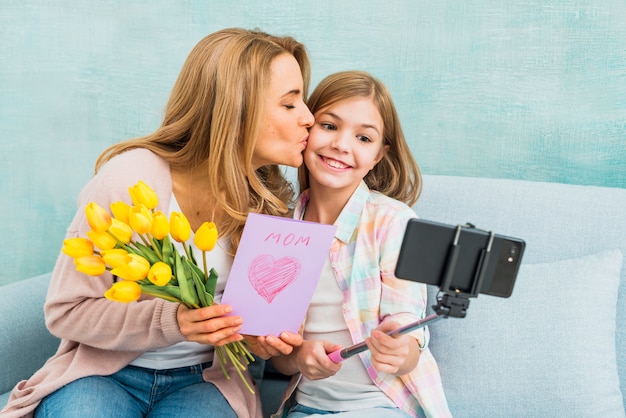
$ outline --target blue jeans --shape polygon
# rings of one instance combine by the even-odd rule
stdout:
[[[384,407],[361,409],[350,411],[326,411],[313,408],[298,404],[290,408],[288,412],[287,418],[301,418],[313,416],[328,415],[333,415],[334,417],[351,418],[373,417],[378,418],[410,418],[411,416],[398,408],[388,407]]]
[[[79,418],[114,417],[118,418],[171,417],[236,417],[235,413],[221,393],[212,383],[205,382],[202,378],[202,370],[211,364],[205,364],[172,369],[160,370],[129,366],[110,376],[91,376],[79,379],[61,388],[44,398],[35,411],[35,418]]]

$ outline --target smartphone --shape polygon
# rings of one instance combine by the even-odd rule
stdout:
[[[409,221],[406,228],[395,272],[397,278],[438,286],[442,292],[459,292],[475,296],[479,293],[506,298],[511,296],[526,244],[522,239],[495,234],[475,227],[470,224],[458,226],[414,218]],[[484,274],[479,282],[476,278],[482,270]],[[448,283],[444,283],[446,277],[448,277]]]

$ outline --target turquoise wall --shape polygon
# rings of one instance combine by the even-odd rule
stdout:
[[[187,53],[206,34],[227,26],[257,27],[275,34],[291,34],[307,45],[312,59],[314,84],[331,71],[364,68],[383,80],[393,93],[414,154],[425,173],[514,178],[620,187],[626,187],[626,3],[622,0],[447,0],[257,1],[155,0],[67,1],[3,0],[0,6],[0,193],[1,197],[0,285],[52,269],[66,228],[74,212],[77,193],[91,175],[96,157],[107,145],[155,130],[170,90]]]

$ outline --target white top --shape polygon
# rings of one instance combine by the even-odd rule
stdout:
[[[303,376],[298,385],[296,393],[296,401],[303,405],[323,410],[336,411],[354,410],[356,404],[359,408],[370,408],[384,406],[396,407],[394,403],[373,382],[369,376],[366,369],[357,355],[343,361],[340,370],[333,376],[320,380],[310,380]],[[325,340],[348,347],[354,344],[343,315],[343,294],[336,281],[328,257],[309,307],[304,327],[304,338],[314,340]]]
[[[184,341],[164,348],[147,351],[129,364],[136,366],[154,369],[168,369],[189,366],[213,361],[213,346],[194,342]],[[232,266],[233,258],[223,249],[227,244],[226,240],[219,239],[214,249],[206,254],[208,270],[212,267],[219,273],[214,297],[216,304],[220,301]],[[201,268],[202,253],[193,243],[194,231],[186,243],[193,248],[193,253]],[[179,205],[174,195],[172,194],[169,210],[168,219],[172,212],[181,212]],[[182,244],[172,240],[175,247],[181,255],[185,254]]]

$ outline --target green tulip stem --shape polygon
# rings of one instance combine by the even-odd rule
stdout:
[[[226,361],[225,348],[220,346],[216,346],[215,349],[215,355],[217,356],[220,367],[221,368],[223,373],[227,380],[230,380],[230,377],[225,367]]]
[[[155,240],[148,232],[147,237],[149,243],[146,243],[146,245],[152,248],[156,254],[160,261],[165,261],[163,256],[162,253],[158,247],[155,242]]]
[[[132,252],[132,250],[130,246],[126,243],[118,238],[115,234],[110,231],[105,231],[113,238],[114,238],[119,246],[129,252]]]
[[[149,291],[142,287],[142,291],[141,293],[163,299],[173,302],[181,303],[183,302],[179,299],[175,297],[164,294],[165,293],[153,292]]]
[[[206,255],[206,251],[202,251],[203,266],[204,270],[205,280],[204,280],[206,285],[206,281],[207,282],[209,278],[207,266]]]
[[[146,246],[151,247],[151,243],[143,236],[145,235],[139,234],[138,234],[140,238]]]
[[[182,242],[183,247],[188,259],[191,260],[192,260],[192,256],[190,254],[189,249],[186,243],[187,242]]]
[[[247,363],[250,364],[250,363],[255,361],[255,358],[250,352],[246,346],[247,345],[245,340],[238,342],[235,343],[247,358]]]
[[[224,348],[236,371],[250,392],[250,393],[254,394],[255,393],[251,386],[248,383],[246,379],[242,373],[243,370],[246,370],[246,367],[242,365],[239,360],[231,350],[231,346],[230,348],[228,344]]]

